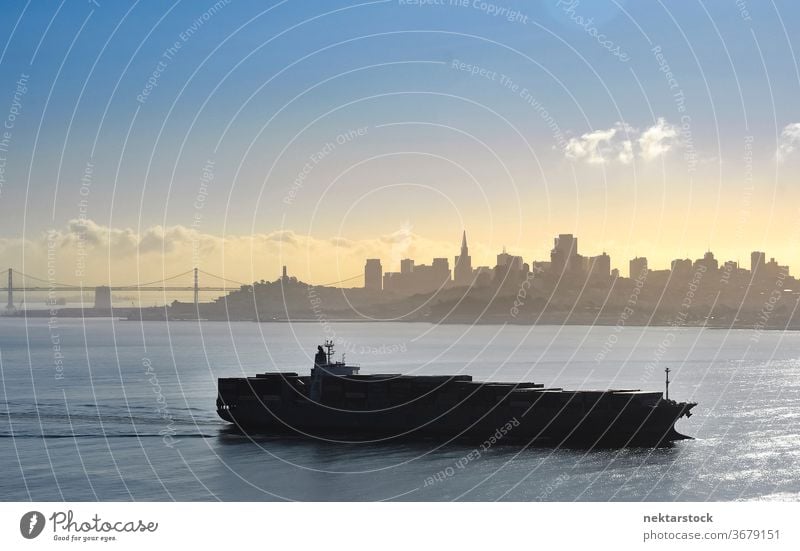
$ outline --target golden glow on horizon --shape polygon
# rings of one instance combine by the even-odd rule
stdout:
[[[56,281],[66,283],[100,284],[104,283],[121,284],[153,280],[183,272],[197,265],[207,271],[241,282],[277,279],[284,264],[291,274],[306,282],[318,284],[335,282],[361,275],[366,258],[381,258],[384,271],[398,271],[401,258],[413,258],[418,264],[429,264],[434,257],[447,257],[452,270],[455,255],[459,254],[461,228],[443,226],[435,232],[403,222],[395,231],[358,239],[351,236],[310,236],[291,231],[221,237],[197,232],[182,226],[149,228],[139,236],[125,230],[111,229],[92,224],[83,230],[79,227],[54,233],[52,242],[45,237],[23,241],[4,240],[0,255],[3,264],[44,278],[48,272],[48,250],[55,251],[50,259]],[[632,228],[631,220],[599,215],[581,217],[581,224],[569,225],[542,221],[532,224],[524,236],[515,228],[493,227],[490,241],[485,240],[480,227],[466,227],[473,266],[494,266],[497,255],[505,246],[510,254],[523,256],[524,261],[548,260],[554,237],[560,233],[572,233],[578,238],[579,254],[593,256],[605,252],[611,256],[612,266],[627,278],[629,259],[638,256],[647,256],[651,269],[668,269],[672,260],[678,258],[698,259],[709,247],[721,263],[727,260],[738,261],[743,268],[749,268],[751,250],[759,250],[791,267],[800,265],[795,243],[800,242],[800,217],[795,215],[791,223],[779,224],[774,217],[768,226],[758,227],[751,219],[738,230],[709,232],[708,216],[694,216],[668,231],[661,231],[658,224],[638,222],[648,217],[640,214],[635,223],[640,229]],[[346,282],[343,286],[358,286],[362,282],[357,279]],[[754,239],[759,230],[763,238]]]

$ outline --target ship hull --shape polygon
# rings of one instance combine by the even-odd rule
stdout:
[[[244,432],[300,435],[305,437],[341,441],[365,441],[424,438],[445,441],[455,440],[482,443],[586,448],[599,447],[657,446],[687,438],[675,430],[675,422],[688,415],[695,404],[666,400],[658,393],[628,390],[592,391],[564,391],[560,389],[544,389],[534,384],[473,383],[469,377],[439,377],[363,376],[339,378],[327,387],[334,387],[314,400],[306,392],[307,378],[284,374],[257,378],[220,380],[217,408],[219,416]]]

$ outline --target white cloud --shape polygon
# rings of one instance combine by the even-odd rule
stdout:
[[[641,135],[638,141],[640,149],[641,158],[646,161],[655,159],[665,154],[678,144],[679,138],[678,127],[668,124],[664,118],[658,118],[656,124],[645,130]]]
[[[636,158],[646,161],[653,160],[667,153],[680,144],[678,128],[674,125],[669,124],[664,118],[658,118],[654,125],[641,131],[623,122],[617,122],[612,128],[596,130],[569,140],[564,150],[566,157],[571,160],[582,161],[592,164],[603,164],[615,161],[625,164],[631,164]]]
[[[778,161],[783,161],[795,152],[800,144],[800,123],[792,123],[785,126],[782,131],[779,139],[777,151],[777,157]]]
[[[571,138],[564,149],[567,157],[574,160],[584,160],[589,163],[594,164],[602,164],[620,155],[624,151],[619,140],[615,139],[619,132],[619,128],[616,127],[605,130],[596,130],[582,135],[578,138]]]
[[[633,143],[629,140],[624,140],[622,143],[622,148],[618,156],[618,160],[624,164],[629,164],[634,160]]]

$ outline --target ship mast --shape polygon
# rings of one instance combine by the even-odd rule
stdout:
[[[669,378],[669,374],[671,371],[668,367],[666,368],[665,369],[665,399],[669,401],[669,386],[670,382]]]
[[[332,340],[326,340],[324,345],[327,350],[326,354],[327,358],[327,364],[330,365],[332,364],[333,350],[334,344]]]

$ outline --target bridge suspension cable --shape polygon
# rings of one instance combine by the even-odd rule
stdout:
[[[12,268],[12,272],[27,278],[40,282],[45,283],[51,286],[74,287],[74,285],[66,284],[48,280],[36,277],[22,272]]]
[[[194,273],[195,269],[191,269],[181,273],[160,279],[141,283],[136,283],[125,285],[108,285],[111,289],[118,290],[127,289],[125,290],[146,289],[154,290],[163,288],[166,291],[165,283]],[[12,268],[11,272],[28,279],[45,284],[50,288],[57,287],[67,290],[86,289],[97,287],[99,285],[93,284],[84,284],[80,285],[63,283],[37,277]],[[212,278],[241,287],[246,286],[250,284],[217,275],[198,268],[197,272]],[[364,274],[358,274],[336,281],[320,284],[316,284],[317,287],[326,287],[340,284],[362,278]],[[14,290],[26,291],[25,285],[16,287],[15,285]],[[41,286],[28,289],[37,290],[47,290]],[[228,288],[224,286],[219,289],[214,288],[214,290],[224,290]],[[160,284],[162,287],[149,287]],[[176,288],[168,288],[171,290],[180,290]],[[197,287],[195,281],[195,288],[202,289]],[[187,287],[188,290],[193,287]]]
[[[333,282],[317,285],[315,286],[322,287],[331,286],[337,284],[346,282],[361,278],[364,276],[362,274],[358,274],[356,275],[348,278]]]
[[[143,287],[154,284],[158,283],[162,283],[184,276],[192,273],[194,269],[191,269],[182,273],[158,280],[148,282],[144,283],[139,283],[128,285],[122,287]]]
[[[225,278],[205,271],[201,269],[198,269],[198,272],[208,276],[213,277],[222,281],[233,283],[240,286],[249,285],[238,281]]]

